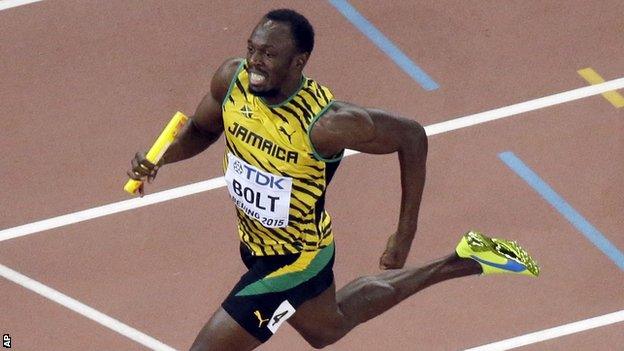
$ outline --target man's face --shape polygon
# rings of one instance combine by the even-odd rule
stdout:
[[[247,57],[249,76],[249,89],[252,94],[263,97],[273,97],[280,93],[281,86],[290,79],[299,79],[301,71],[295,64],[295,58],[297,55],[296,47],[288,24],[286,23],[263,19],[254,30],[248,40],[247,53]]]

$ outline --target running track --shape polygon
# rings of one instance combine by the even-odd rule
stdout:
[[[407,67],[396,64],[397,54],[377,46],[380,37],[360,31],[342,1],[293,2],[183,1],[106,1],[48,0],[1,10],[0,88],[0,175],[1,207],[0,228],[0,332],[10,334],[15,350],[100,350],[187,349],[196,333],[243,271],[236,250],[233,212],[224,189],[216,181],[200,184],[199,192],[170,200],[165,190],[220,177],[221,144],[195,159],[164,169],[148,191],[165,201],[142,207],[147,200],[130,200],[122,191],[127,165],[135,150],[145,149],[176,110],[190,113],[206,90],[210,74],[225,57],[241,55],[248,33],[263,12],[283,5],[303,11],[315,25],[318,42],[306,73],[332,88],[339,98],[368,106],[378,106],[421,121],[431,136],[427,184],[422,206],[419,233],[408,263],[415,266],[450,252],[463,231],[473,228],[517,239],[539,259],[544,273],[538,280],[519,277],[477,277],[448,282],[424,291],[384,315],[357,328],[329,350],[501,350],[517,346],[519,350],[618,350],[623,343],[624,278],[620,256],[623,249],[624,124],[622,108],[599,93],[624,88],[624,45],[621,40],[623,4],[619,1],[513,2],[421,2],[397,1],[386,7],[375,1],[353,0],[349,4],[436,84],[428,87]],[[328,206],[335,218],[338,251],[336,274],[339,287],[359,275],[377,273],[377,259],[396,221],[400,193],[396,157],[357,154],[345,159],[328,195]],[[577,213],[566,217],[550,195],[543,195],[503,160],[509,151]],[[284,327],[262,350],[310,350],[290,327]],[[590,67],[608,82],[593,88],[577,71]],[[611,247],[611,252],[582,225],[584,219]],[[105,215],[101,208],[129,207],[126,211]],[[17,2],[2,0],[1,9]],[[94,218],[82,217],[96,207]],[[56,227],[40,224],[52,218]]]

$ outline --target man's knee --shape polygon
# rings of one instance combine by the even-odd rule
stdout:
[[[415,121],[413,121],[412,126],[414,136],[416,137],[419,144],[419,148],[423,150],[420,150],[426,153],[428,150],[428,139],[425,128],[419,123]]]
[[[378,315],[400,301],[400,292],[396,288],[386,281],[378,277],[371,276],[358,278],[339,291],[338,304],[346,319],[353,327]]]

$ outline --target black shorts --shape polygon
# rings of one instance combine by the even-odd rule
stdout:
[[[306,251],[296,254],[273,256],[252,256],[246,247],[241,245],[241,258],[249,270],[245,273],[222,304],[223,308],[244,328],[261,342],[266,342],[287,319],[293,315],[298,307],[304,302],[317,296],[327,289],[333,283],[334,243],[317,251],[310,252]]]

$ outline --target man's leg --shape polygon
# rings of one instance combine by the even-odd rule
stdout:
[[[446,280],[481,273],[486,274],[511,273],[537,277],[541,271],[536,261],[521,247],[514,241],[487,237],[479,232],[471,231],[464,235],[457,246],[454,254],[418,268],[408,268],[386,271],[377,275],[359,278],[351,282],[337,292],[334,284],[320,295],[302,304],[290,320],[290,324],[315,348],[321,348],[337,341],[356,326],[388,310],[406,298],[427,287]]]
[[[294,316],[289,319],[289,323],[315,348],[321,348],[337,341],[345,335],[356,326],[388,310],[406,298],[431,285],[447,280],[464,276],[483,273],[480,265],[471,259],[459,258],[455,253],[447,257],[431,263],[423,267],[391,270],[372,276],[361,277],[349,283],[337,292],[334,284],[320,295],[306,302],[300,306]]]
[[[254,349],[262,343],[243,328],[221,307],[212,315],[212,316],[199,333],[189,351],[249,351]]]

